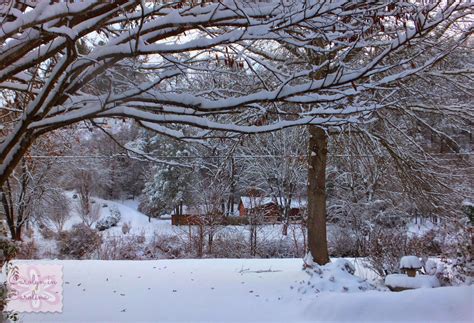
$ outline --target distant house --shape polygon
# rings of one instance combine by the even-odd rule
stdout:
[[[233,213],[220,210],[214,206],[206,205],[195,205],[191,206],[180,204],[175,209],[171,214],[171,219],[172,225],[197,225],[208,224],[211,222],[215,224],[219,223],[221,224],[225,224],[225,217],[234,217],[239,215],[237,211]],[[237,205],[235,205],[233,210],[237,210]]]
[[[258,216],[262,216],[265,222],[275,222],[282,218],[284,212],[285,202],[284,198],[278,198],[254,196],[242,196],[239,205],[239,213],[240,217]],[[293,199],[290,204],[289,217],[295,218],[303,215],[306,205],[306,200],[297,199]]]
[[[307,208],[307,200],[302,198],[293,198],[290,203],[289,208],[289,214],[290,218],[301,217],[303,216]],[[281,208],[282,210],[285,206],[285,202],[284,198],[277,198],[277,201]]]
[[[280,216],[280,211],[277,203],[273,199],[269,197],[251,196],[243,196],[240,198],[239,209],[239,215],[242,217],[258,216],[262,216],[265,218],[270,219],[274,218],[276,220]]]
[[[191,206],[180,204],[175,209],[171,214],[172,225],[198,225],[204,222],[204,216],[209,213],[206,207],[200,206]]]

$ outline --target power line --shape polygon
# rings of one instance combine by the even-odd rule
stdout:
[[[237,155],[231,156],[227,155],[207,156],[150,156],[154,159],[199,159],[228,158],[245,159],[268,158],[299,158],[303,157],[307,158],[309,155],[303,154],[305,155]],[[109,156],[105,155],[33,155],[29,158],[44,159],[104,159],[121,158],[125,158],[128,156],[122,155],[113,155]],[[364,155],[360,154],[356,155],[350,154],[328,154],[329,157],[390,157],[390,155],[381,156],[381,155],[366,154]],[[474,153],[465,153],[427,154],[430,156],[469,156],[474,155]],[[451,160],[455,158],[453,158],[446,160]]]

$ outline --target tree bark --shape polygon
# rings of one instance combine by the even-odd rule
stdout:
[[[326,175],[327,153],[327,145],[328,139],[327,134],[324,129],[318,127],[310,124],[308,127],[309,136],[308,155],[308,184],[307,188],[308,202],[308,220],[307,224],[308,236],[308,248],[312,255],[315,262],[321,266],[329,262],[328,248],[327,243],[326,220]]]

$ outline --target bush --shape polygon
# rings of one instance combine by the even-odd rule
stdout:
[[[5,308],[9,299],[14,295],[12,291],[8,289],[7,277],[15,277],[17,274],[18,268],[10,262],[3,268],[5,272],[0,276],[0,309],[1,313],[0,316],[0,322],[12,322],[19,321],[18,313],[13,311],[5,311]]]
[[[60,255],[66,258],[78,259],[82,259],[90,257],[93,253],[99,249],[101,242],[101,237],[99,233],[95,230],[82,223],[73,226],[71,230],[60,233],[59,238],[59,249]]]
[[[103,260],[140,260],[145,259],[143,250],[144,250],[143,245],[145,241],[144,234],[140,235],[131,235],[124,237],[111,236],[106,238],[100,248],[99,254],[99,258]]]
[[[39,225],[39,232],[44,239],[49,240],[50,240],[57,237],[57,233],[48,227],[48,226],[41,223]]]
[[[2,267],[4,263],[9,261],[16,257],[16,256],[18,252],[18,246],[11,240],[7,238],[0,238],[0,268]]]
[[[113,207],[109,209],[110,213],[110,215],[105,218],[98,220],[96,224],[96,229],[100,231],[103,231],[117,225],[121,218],[121,214],[119,210],[117,208]]]
[[[31,241],[26,241],[18,242],[18,251],[16,257],[16,258],[23,259],[38,259],[38,249],[34,241],[30,240]]]
[[[388,229],[381,227],[376,227],[370,235],[368,250],[366,251],[368,260],[373,269],[382,276],[393,273],[399,272],[399,262],[402,256],[412,254],[427,260],[429,256],[436,256],[442,253],[440,242],[436,238],[436,231],[430,231],[420,236],[409,236],[405,230]]]
[[[216,238],[214,242],[213,251],[213,256],[220,258],[225,258],[229,257],[234,258],[243,258],[250,257],[249,248],[248,236],[240,232],[231,232],[229,233],[225,233],[219,234]]]
[[[292,243],[289,239],[281,239],[283,240],[273,241],[261,242],[257,245],[257,249],[256,253],[258,257],[265,258],[295,258],[303,256],[298,254],[294,247]]]
[[[358,243],[357,245],[355,235],[347,231],[351,230],[345,230],[338,227],[332,232],[330,232],[330,239],[328,239],[328,244],[329,252],[332,257],[355,257],[359,256]]]
[[[442,251],[441,245],[434,230],[430,230],[421,236],[417,236],[411,237],[408,241],[407,245],[407,249],[415,253],[430,256],[441,255]]]
[[[399,272],[399,262],[402,256],[409,254],[413,254],[420,255],[417,251],[409,253],[406,247],[408,238],[406,232],[403,230],[394,230],[378,227],[373,230],[370,234],[367,258],[369,264],[379,275],[383,277],[388,274]]]
[[[147,247],[145,253],[146,258],[151,259],[163,258],[167,259],[184,258],[189,256],[186,252],[186,247],[184,242],[179,236],[173,235],[156,235],[153,240]]]
[[[128,234],[131,230],[131,224],[129,223],[123,223],[122,228],[122,232],[124,235]]]

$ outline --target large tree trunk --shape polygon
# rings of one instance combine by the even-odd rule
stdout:
[[[307,188],[308,202],[308,220],[307,224],[308,236],[308,248],[312,255],[315,262],[321,266],[329,262],[327,242],[326,221],[326,175],[327,153],[327,135],[325,130],[311,124],[308,128],[309,135],[308,158],[308,184]]]

